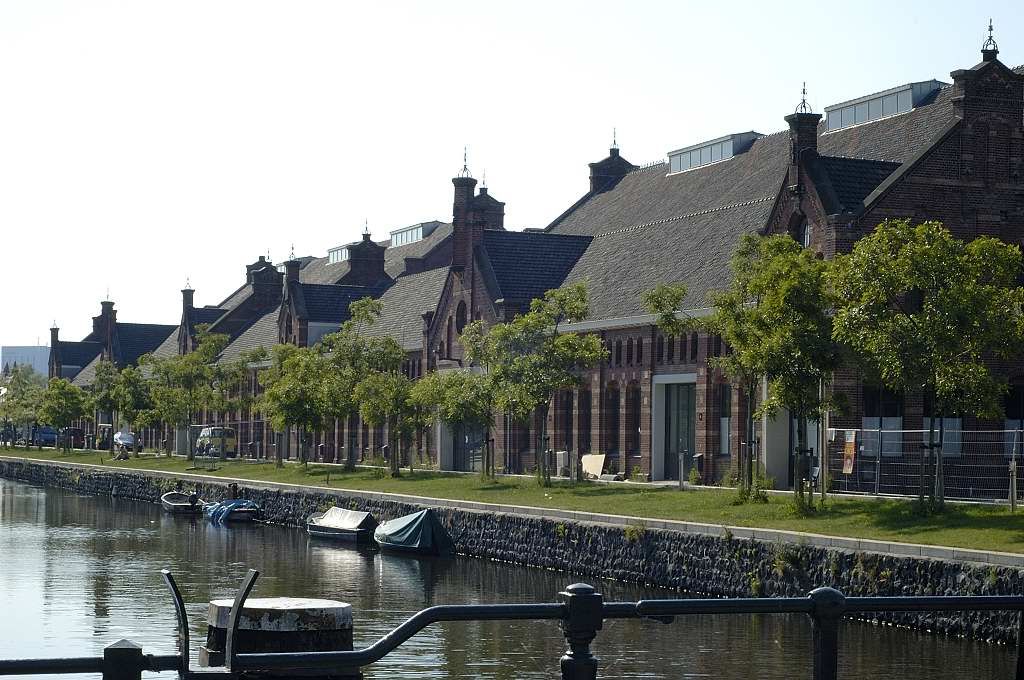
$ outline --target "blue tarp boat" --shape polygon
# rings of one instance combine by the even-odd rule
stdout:
[[[259,515],[260,509],[253,501],[244,499],[236,499],[206,504],[203,509],[205,516],[215,523],[234,522],[253,522]]]
[[[454,543],[434,511],[427,509],[416,513],[390,520],[379,525],[374,534],[374,538],[382,550],[406,552],[428,555],[448,555],[454,553]]]

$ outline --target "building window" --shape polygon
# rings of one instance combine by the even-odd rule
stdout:
[[[664,359],[664,337],[658,334],[656,342],[656,351],[657,363],[663,363]]]
[[[901,395],[886,389],[875,386],[865,385],[864,390],[864,410],[862,419],[863,437],[863,455],[871,457],[877,456],[879,448],[879,438],[881,441],[881,452],[883,456],[897,457],[902,455],[903,402]]]
[[[679,356],[681,361],[685,360],[687,353],[687,337],[685,333],[680,336]]]
[[[719,405],[720,421],[720,444],[719,451],[720,455],[726,456],[731,455],[731,437],[730,439],[731,427],[732,393],[732,386],[726,382],[720,385]]]
[[[336,248],[329,250],[328,255],[329,263],[332,264],[344,261],[349,259],[349,252],[347,247],[343,247],[339,248]]]
[[[1005,453],[1009,456],[1015,455],[1019,457],[1024,456],[1024,406],[1024,385],[1011,385],[1004,402],[1005,414],[1004,432],[1005,444]]]
[[[675,359],[675,340],[674,336],[668,336],[666,340],[667,344],[667,363],[673,363]]]
[[[456,314],[456,332],[461,335],[467,323],[467,310],[464,302],[460,301],[457,307]]]
[[[697,333],[693,332],[690,337],[690,358],[691,362],[696,361],[698,353],[698,343],[699,337]]]
[[[809,222],[805,219],[799,225],[794,239],[804,248],[810,248],[813,233],[813,229]]]
[[[633,365],[633,338],[628,338],[626,345],[626,365]]]
[[[643,345],[644,343],[643,338],[638,338],[636,344],[636,358],[637,364],[642,364],[643,360]]]
[[[627,432],[627,453],[632,454],[640,453],[641,404],[641,391],[638,383],[632,382],[627,386],[626,393],[626,404],[628,431]]]
[[[713,342],[713,353],[715,357],[721,356],[722,352],[722,340],[719,335],[715,335]]]
[[[623,349],[621,340],[617,340],[615,344],[615,365],[621,366],[623,357],[622,350]]]

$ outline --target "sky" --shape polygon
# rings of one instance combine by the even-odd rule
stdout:
[[[468,167],[506,207],[506,228],[545,227],[588,189],[588,163],[606,157],[614,129],[623,156],[637,165],[663,160],[667,151],[739,131],[777,132],[798,103],[803,81],[813,110],[900,84],[936,78],[949,82],[949,71],[977,64],[990,15],[1004,64],[1024,64],[1024,6],[1016,2],[864,2],[803,5],[787,2],[530,2],[263,2],[255,0],[98,1],[0,0],[0,345],[47,343],[54,320],[64,340],[81,340],[108,294],[122,321],[178,324],[185,282],[195,288],[196,305],[217,304],[244,281],[245,264],[269,253],[275,263],[295,254],[324,256],[328,248],[355,240],[366,225],[377,240],[403,225],[451,218],[452,184],[468,147]]]

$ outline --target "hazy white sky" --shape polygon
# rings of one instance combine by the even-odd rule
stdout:
[[[295,252],[319,255],[358,236],[366,218],[376,239],[394,228],[430,219],[450,220],[452,177],[461,167],[463,145],[469,144],[469,167],[505,205],[509,227],[544,226],[587,190],[587,163],[605,157],[615,126],[624,157],[639,164],[662,159],[668,150],[736,131],[779,131],[806,80],[813,109],[910,81],[947,78],[950,70],[978,63],[988,17],[993,16],[1004,63],[1024,63],[1024,12],[1018,2],[854,2],[429,2],[86,1],[2,0],[0,4],[0,291],[0,344],[47,343],[50,323],[57,320],[63,339],[82,339],[108,288],[122,321],[178,323],[181,287],[190,278],[198,304],[216,304],[241,283],[245,265],[268,251],[276,262]]]

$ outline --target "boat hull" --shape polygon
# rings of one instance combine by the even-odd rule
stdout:
[[[365,529],[345,529],[320,525],[311,522],[307,524],[307,533],[311,536],[340,542],[351,543],[361,545],[369,545],[373,543],[372,536],[372,531]]]
[[[176,515],[182,515],[197,516],[202,514],[205,503],[200,499],[194,504],[188,501],[188,496],[181,494],[168,493],[161,497],[161,505],[166,512]]]

